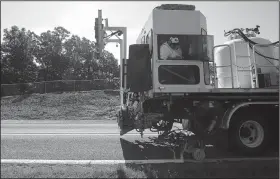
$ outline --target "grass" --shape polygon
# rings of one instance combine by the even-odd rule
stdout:
[[[1,120],[22,120],[26,119],[31,120],[94,120],[102,119],[115,120],[117,112],[119,105],[119,98],[118,94],[109,93],[102,91],[89,91],[85,92],[67,92],[59,94],[52,93],[42,94],[36,94],[21,96],[9,96],[1,98]]]
[[[1,164],[1,178],[230,178],[277,178],[279,174],[279,166],[278,161],[243,161],[241,162],[208,163],[194,163],[172,164],[129,164],[107,165],[58,165],[36,164]]]
[[[1,178],[146,178],[146,175],[142,172],[129,168],[124,165],[66,165],[48,165],[44,164],[40,165],[36,164],[1,164]]]

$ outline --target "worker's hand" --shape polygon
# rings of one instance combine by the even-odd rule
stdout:
[[[176,56],[175,59],[183,59],[182,56]]]

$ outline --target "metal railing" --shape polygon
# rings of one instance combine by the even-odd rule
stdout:
[[[259,87],[258,70],[257,72],[258,68],[259,67],[272,67],[272,65],[270,66],[261,66],[256,63],[256,57],[255,53],[256,55],[255,49],[257,46],[260,47],[265,47],[274,46],[277,44],[254,44],[252,50],[253,48],[253,61],[254,67],[255,81],[256,81],[255,83],[255,87],[258,88],[259,88]],[[276,66],[275,68],[277,68]]]
[[[273,67],[277,68],[276,66],[270,65],[261,65],[257,64],[256,59],[256,54],[255,56],[256,51],[256,49],[255,51],[256,46],[263,47],[275,46],[275,44],[257,44],[253,45],[252,50],[252,56],[250,53],[250,48],[248,43],[248,55],[246,56],[242,56],[238,55],[241,57],[248,57],[249,59],[249,66],[245,67],[241,67],[236,64],[236,57],[237,57],[235,49],[235,45],[233,45],[233,49],[235,64],[233,64],[232,58],[232,54],[230,45],[225,44],[223,45],[218,45],[213,47],[213,51],[212,56],[213,54],[213,59],[215,62],[215,48],[222,47],[228,47],[229,49],[230,60],[230,64],[225,66],[214,66],[214,78],[217,79],[217,83],[219,83],[219,79],[217,77],[217,68],[230,68],[231,72],[231,87],[234,88],[234,73],[233,66],[237,67],[236,68],[236,72],[241,71],[238,69],[243,69],[251,67],[250,68],[251,84],[252,88],[259,88],[258,69],[258,67]],[[237,73],[237,85],[239,88],[241,87],[239,82],[238,75]]]

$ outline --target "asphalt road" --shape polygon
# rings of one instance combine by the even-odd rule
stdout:
[[[157,159],[173,159],[173,153],[166,147],[161,147],[151,142],[156,138],[156,133],[145,132],[143,138],[135,131],[130,132],[126,135],[120,137],[116,121],[25,121],[14,121],[1,121],[1,159],[30,159],[53,160],[134,160]],[[207,158],[221,158],[225,157],[229,158],[239,157],[226,151],[223,151],[214,147],[208,147],[206,150],[207,154]],[[270,157],[279,156],[276,153],[270,153],[266,155]]]

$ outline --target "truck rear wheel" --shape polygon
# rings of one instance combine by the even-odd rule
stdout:
[[[230,148],[233,149],[239,153],[247,155],[258,155],[263,153],[266,148],[269,141],[270,135],[267,123],[266,122],[263,117],[259,116],[254,116],[250,117],[246,116],[247,119],[243,118],[245,117],[239,118],[236,116],[231,124],[229,131],[229,136]]]

